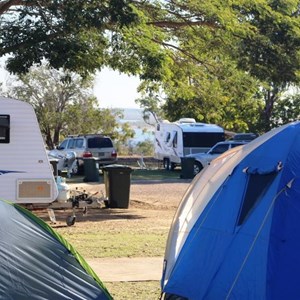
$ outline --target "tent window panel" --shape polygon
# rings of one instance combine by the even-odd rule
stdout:
[[[275,178],[277,174],[277,173],[273,172],[275,173],[266,174],[260,175],[262,174],[253,174],[249,175],[248,185],[247,186],[242,206],[239,217],[238,224],[239,225],[243,224],[245,220],[255,205],[262,197]]]
[[[10,141],[10,116],[8,115],[0,115],[0,143],[9,143]]]
[[[185,297],[172,294],[167,294],[169,293],[165,294],[164,295],[163,299],[166,300],[187,300],[189,299]]]

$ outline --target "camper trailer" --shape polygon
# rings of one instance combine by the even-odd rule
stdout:
[[[54,201],[58,195],[57,187],[53,173],[52,166],[50,165],[39,126],[35,113],[31,105],[22,101],[0,97],[0,192],[0,198],[16,203],[36,205],[37,204],[48,204]]]
[[[223,128],[214,124],[198,123],[193,118],[185,118],[173,123],[166,121],[161,122],[156,125],[155,136],[155,158],[162,161],[165,169],[172,169],[181,162],[181,158],[187,155],[197,153],[206,152],[219,141],[224,141],[225,137],[224,130]]]

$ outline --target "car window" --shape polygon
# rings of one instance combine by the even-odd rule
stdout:
[[[249,140],[249,141],[254,139],[258,136],[256,134],[252,133],[246,133],[244,134],[238,134],[234,135],[233,140],[240,141]]]
[[[88,138],[88,148],[109,148],[113,147],[112,141],[108,138],[98,137]]]
[[[84,140],[81,138],[77,139],[76,138],[74,144],[75,142],[75,148],[83,148],[83,144]]]
[[[69,149],[74,149],[75,147],[75,140],[74,139],[70,139],[68,146]]]
[[[66,149],[67,148],[68,140],[67,139],[65,140],[59,145],[59,149]]]
[[[222,144],[215,146],[210,152],[210,154],[221,154],[228,150],[229,145],[227,144]]]
[[[239,143],[237,144],[231,144],[231,148],[233,148],[238,146],[245,145],[243,143]]]

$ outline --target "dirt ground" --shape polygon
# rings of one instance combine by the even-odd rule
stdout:
[[[130,188],[130,207],[135,208],[135,207],[139,208],[141,204],[145,208],[145,206],[149,206],[149,208],[176,208],[181,200],[183,195],[190,184],[190,180],[186,180],[180,179],[176,180],[170,180],[158,181],[154,180],[144,181],[132,181]],[[94,193],[98,192],[98,195],[105,195],[105,188],[104,184],[92,183],[75,183],[69,185],[71,189],[85,190],[90,193]]]
[[[161,226],[169,227],[172,221],[175,212],[181,200],[191,181],[189,180],[177,179],[179,180],[155,181],[135,181],[131,183],[130,189],[129,208],[127,209],[89,209],[87,214],[83,215],[80,209],[76,210],[76,226],[84,225],[86,221],[94,222],[101,221],[128,219],[143,219],[143,224],[147,227],[146,222],[151,224],[160,223]],[[68,185],[71,190],[85,191],[90,195],[94,195],[95,198],[103,199],[106,195],[105,190],[105,185],[102,183],[73,183]],[[57,227],[66,226],[65,221],[67,216],[72,214],[72,210],[67,209],[65,210],[55,210],[55,214],[57,223],[52,227]],[[46,221],[50,223],[50,219],[46,210],[42,210],[35,213]],[[104,204],[101,200],[99,207],[104,208]],[[126,227],[126,222],[121,225]]]

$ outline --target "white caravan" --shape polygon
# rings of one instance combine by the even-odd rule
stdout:
[[[214,124],[197,123],[193,118],[185,118],[173,123],[166,121],[161,122],[156,125],[155,136],[155,158],[163,162],[165,169],[174,169],[175,166],[180,164],[182,158],[190,154],[197,153],[206,152],[219,141],[224,141],[225,137],[224,129],[221,127]]]
[[[58,193],[57,187],[53,173],[53,168],[49,162],[44,143],[36,116],[32,106],[25,102],[17,100],[5,98],[0,96],[0,198],[9,201],[22,204],[32,204],[33,208],[37,204],[48,204],[57,199]]]

